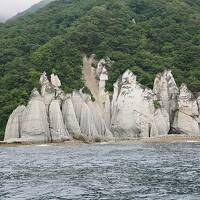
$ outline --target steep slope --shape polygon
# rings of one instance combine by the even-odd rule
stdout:
[[[23,16],[16,20],[4,24],[0,24],[0,71],[1,75],[0,80],[0,128],[3,132],[8,116],[17,105],[26,101],[32,88],[37,85],[37,80],[41,72],[45,70],[49,73],[56,71],[63,83],[64,90],[69,91],[83,87],[81,70],[82,60],[81,53],[85,53],[88,55],[95,53],[99,57],[109,56],[115,62],[109,70],[110,78],[107,87],[111,91],[112,85],[123,72],[128,68],[138,75],[138,80],[151,88],[155,73],[162,71],[167,68],[171,69],[178,83],[186,82],[193,91],[198,91],[200,87],[200,19],[200,6],[198,0],[191,1],[187,0],[166,1],[164,0],[92,0],[59,0],[51,4],[35,13]]]

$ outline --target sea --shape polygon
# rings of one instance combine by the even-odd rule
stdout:
[[[200,200],[200,143],[192,141],[178,143],[146,144],[84,144],[52,145],[39,145],[6,147],[0,147],[0,200],[133,200]]]

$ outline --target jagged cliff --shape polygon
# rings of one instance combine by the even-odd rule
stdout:
[[[106,67],[113,63],[108,59],[96,61],[94,55],[90,57],[84,56],[83,61],[83,75],[87,86],[95,100],[93,102],[90,95],[83,93],[81,89],[70,94],[65,94],[61,88],[61,83],[57,75],[52,74],[49,81],[45,72],[40,76],[41,91],[33,89],[27,106],[19,106],[11,115],[8,121],[5,133],[5,142],[60,142],[73,139],[82,140],[86,142],[95,142],[117,140],[124,140],[138,138],[144,138],[169,135],[170,133],[192,135],[200,135],[200,96],[196,100],[192,93],[184,83],[178,88],[171,72],[167,70],[157,75],[154,82],[154,86],[153,90],[145,87],[137,82],[137,78],[130,70],[126,70],[122,76],[115,82],[113,95],[105,91],[106,81],[109,79]],[[92,66],[97,64],[97,69]]]

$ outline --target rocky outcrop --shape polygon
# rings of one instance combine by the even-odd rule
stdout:
[[[40,78],[41,90],[41,95],[44,99],[45,104],[47,111],[47,113],[51,102],[54,98],[56,94],[55,88],[50,82],[47,77],[46,72],[43,72],[43,73]]]
[[[99,135],[95,125],[93,115],[90,109],[86,103],[87,99],[83,99],[83,98],[82,94],[78,92],[74,92],[72,96],[72,103],[73,103],[76,116],[79,123],[80,129],[84,138],[85,141],[90,142],[94,142],[101,141],[101,139],[100,135]]]
[[[12,113],[9,118],[7,124],[5,132],[5,136],[4,140],[6,141],[11,139],[20,138],[21,136],[22,117],[23,115],[24,110],[26,109],[25,106],[18,106]]]
[[[39,142],[46,142],[50,141],[50,136],[48,119],[45,104],[43,98],[42,98],[36,88],[32,92],[30,100],[26,108],[23,113],[22,122],[21,133],[21,137],[24,141]]]
[[[176,113],[173,125],[172,126],[173,132],[175,133],[191,135],[200,135],[199,122],[199,112],[197,100],[195,99],[193,94],[192,93],[187,87],[185,84],[182,84],[180,88],[180,94],[178,98],[178,110]]]
[[[61,85],[61,83],[57,75],[53,74],[51,74],[51,82],[52,84],[55,88],[59,88]]]
[[[145,88],[139,84],[136,80],[136,76],[128,69],[123,75],[114,85],[114,90],[112,106],[112,111],[111,130],[115,137],[119,139],[126,139],[147,137],[156,136],[161,134],[163,135],[167,134],[169,130],[169,126],[168,121],[160,108],[155,108],[154,101],[157,101],[156,97],[152,90]],[[155,120],[159,118],[162,119],[162,124],[160,124]]]
[[[59,101],[57,100],[53,100],[50,105],[49,112],[50,129],[51,137],[52,142],[60,142],[65,141],[70,139],[69,133],[68,132],[65,126],[63,119],[62,113],[60,107]]]
[[[90,97],[88,97],[88,101],[87,104],[89,107],[91,111],[93,118],[93,123],[94,123],[99,136],[100,136],[101,140],[104,141],[108,141],[113,140],[113,136],[111,132],[107,126],[107,125],[101,113],[100,109],[96,103],[91,101]]]
[[[175,113],[177,109],[177,100],[179,92],[179,90],[174,79],[172,74],[170,70],[166,70],[162,73],[157,74],[156,78],[155,78],[153,91],[157,96],[160,102],[162,108],[168,112],[169,118],[171,125],[173,122]]]
[[[40,76],[41,94],[34,88],[27,106],[19,106],[11,115],[8,121],[5,133],[5,141],[10,142],[60,142],[74,138],[80,140],[87,142],[95,142],[141,138],[164,136],[170,133],[193,135],[200,135],[200,96],[196,99],[188,89],[186,85],[182,85],[179,90],[172,75],[171,71],[167,70],[157,75],[154,82],[154,86],[153,90],[145,87],[137,82],[137,77],[128,69],[114,84],[114,90],[113,94],[106,92],[106,82],[109,78],[107,69],[113,63],[109,58],[96,61],[94,55],[90,57],[84,56],[83,61],[83,73],[86,85],[91,92],[92,96],[83,93],[83,88],[79,91],[75,91],[71,94],[66,94],[61,88],[61,82],[58,76],[53,74],[48,78],[45,72]],[[98,68],[92,67],[94,63]]]
[[[72,137],[76,139],[84,140],[84,138],[82,134],[80,129],[78,119],[77,121],[76,115],[74,109],[73,102],[72,104],[71,94],[67,94],[63,103],[62,108],[62,112],[65,126],[71,136]]]

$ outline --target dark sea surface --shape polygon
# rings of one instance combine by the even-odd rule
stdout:
[[[129,199],[140,200],[200,200],[200,143],[189,143],[148,144],[110,145],[105,144],[89,145],[84,144],[78,145],[43,145],[10,147],[0,147],[0,200],[8,199],[15,200],[51,200],[55,199],[68,200],[84,200],[88,199],[97,200],[115,200],[122,199],[129,200]]]

